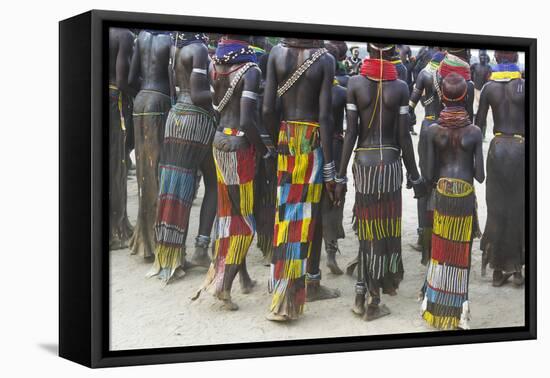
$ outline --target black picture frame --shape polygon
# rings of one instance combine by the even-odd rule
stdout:
[[[103,367],[257,357],[458,344],[535,339],[537,334],[536,287],[536,123],[537,39],[428,32],[216,18],[93,10],[59,22],[59,186],[59,356],[90,367]],[[107,73],[108,31],[109,26],[174,30],[191,30],[226,33],[287,36],[296,35],[306,38],[388,42],[422,45],[462,46],[521,51],[525,52],[527,141],[526,178],[526,250],[525,325],[521,327],[350,337],[148,349],[109,351],[109,288],[107,224],[108,191],[107,132],[108,117]]]

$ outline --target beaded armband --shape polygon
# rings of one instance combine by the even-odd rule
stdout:
[[[194,68],[193,67],[192,72],[200,74],[207,75],[207,71],[206,69]]]
[[[245,97],[250,99],[256,101],[258,97],[258,94],[254,92],[250,91],[242,91],[241,97]]]

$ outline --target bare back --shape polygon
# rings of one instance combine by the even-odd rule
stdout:
[[[364,147],[382,144],[399,146],[399,109],[402,104],[407,102],[408,94],[408,86],[404,81],[398,80],[382,82],[381,98],[378,98],[378,82],[371,80],[360,75],[351,78],[348,84],[348,88],[356,103],[360,118],[358,133],[358,147]]]
[[[120,89],[125,91],[128,83],[128,74],[133,48],[134,35],[130,30],[119,28],[110,28],[109,33],[109,83],[115,85]]]
[[[332,83],[332,77],[327,77],[327,65],[335,66],[333,59],[329,54],[325,54],[316,61],[288,91],[282,98],[283,109],[282,110],[283,119],[288,120],[302,120],[319,121],[319,104],[320,100],[318,94],[322,93],[321,89],[324,83],[328,80]],[[285,82],[301,64],[318,50],[317,48],[306,49],[290,47],[286,47],[279,45],[271,50],[270,56],[273,56],[276,78],[279,85]]]
[[[208,50],[204,44],[200,43],[193,43],[176,50],[175,69],[176,84],[180,90],[180,96],[190,95],[191,91],[191,77],[194,66],[194,61],[198,58],[207,56]],[[206,67],[202,68],[206,70]]]
[[[492,110],[494,123],[494,133],[500,132],[506,134],[519,134],[523,135],[525,131],[525,83],[523,79],[515,79],[507,82],[500,82],[492,81],[486,84],[482,91],[478,113],[478,118],[476,122],[480,121],[484,126],[489,106]]]
[[[169,73],[168,69],[172,42],[170,36],[166,34],[161,34],[155,35],[147,31],[141,31],[138,36],[134,53],[130,75],[132,83],[140,78],[142,79],[140,89],[145,90],[151,90],[170,95]]]
[[[261,78],[261,72],[258,67],[253,67],[248,69],[241,79],[236,85],[232,96],[224,110],[221,114],[218,125],[218,129],[225,128],[240,129],[241,123],[241,98],[243,90],[246,86],[251,86],[254,94],[259,91],[259,82]],[[213,98],[214,104],[219,104],[230,86],[231,82],[239,71],[234,70],[243,64],[236,64],[232,65],[220,65],[216,67],[217,73],[223,75],[219,78],[211,81],[214,89]],[[215,72],[212,64],[210,73]]]
[[[428,137],[432,143],[429,154],[429,162],[432,166],[433,171],[431,179],[435,182],[439,178],[444,177],[461,179],[473,183],[474,176],[479,181],[483,181],[484,175],[479,177],[479,169],[483,170],[483,159],[481,153],[481,132],[479,128],[473,124],[459,128],[447,128],[436,124],[429,128],[430,135]]]

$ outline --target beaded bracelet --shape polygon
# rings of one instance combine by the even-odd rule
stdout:
[[[336,162],[332,161],[323,165],[323,178],[325,182],[328,182],[333,181],[336,174],[335,165],[335,163]]]
[[[316,274],[314,274],[306,273],[306,280],[309,281],[320,281],[321,279],[321,271],[319,270],[320,271]]]
[[[348,179],[347,176],[342,177],[336,176],[335,175],[334,181],[338,184],[346,184],[348,183]]]
[[[270,135],[266,134],[262,134],[259,136],[267,150],[267,153],[262,157],[265,159],[276,156],[276,150]]]

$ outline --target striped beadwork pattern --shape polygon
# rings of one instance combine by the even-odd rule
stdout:
[[[319,124],[314,122],[283,121],[280,126],[278,141],[277,194],[277,204],[275,220],[271,273],[270,290],[273,294],[271,309],[273,313],[286,316],[293,319],[302,313],[305,300],[305,279],[307,260],[309,256],[314,235],[315,222],[320,210],[320,202],[323,185],[322,180],[323,157],[319,142]]]
[[[423,318],[431,325],[440,329],[454,329],[458,327],[463,313],[464,304],[468,299],[468,284],[475,203],[473,187],[470,183],[459,179],[441,178],[437,184],[435,198],[435,206],[433,219],[432,254],[426,276],[426,289],[424,301]]]
[[[401,158],[397,159],[391,162],[381,162],[375,165],[363,165],[356,158],[352,167],[356,191],[355,213],[357,221],[357,231],[360,251],[363,258],[364,270],[368,278],[372,280],[382,280],[390,274],[398,275],[402,269],[401,252],[401,222],[402,204],[401,199],[402,171]]]
[[[214,147],[213,151],[216,168],[218,193],[217,202],[217,214],[214,226],[215,232],[215,257],[211,267],[214,271],[212,284],[216,293],[222,292],[223,286],[225,269],[226,265],[239,265],[243,263],[249,248],[253,240],[255,231],[255,222],[253,213],[254,197],[255,150],[252,146],[232,152],[224,152]]]
[[[159,168],[160,173],[157,215],[155,226],[156,249],[155,254],[155,262],[149,275],[157,274],[164,270],[163,274],[169,279],[180,265],[187,235],[190,211],[194,194],[196,175],[199,164],[203,161],[207,153],[211,153],[211,145],[215,130],[214,118],[207,112],[201,108],[190,104],[176,103],[168,114]]]

